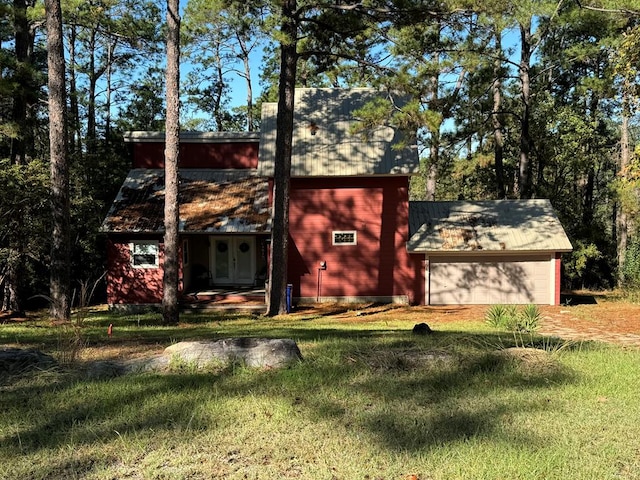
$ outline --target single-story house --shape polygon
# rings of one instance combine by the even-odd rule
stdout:
[[[359,123],[358,110],[382,93],[372,89],[297,89],[296,93],[290,197],[288,282],[292,284],[294,301],[372,301],[416,304],[511,303],[558,304],[560,255],[572,248],[548,200],[480,202],[409,202],[409,178],[419,171],[418,148],[393,125],[364,126]],[[179,165],[180,187],[181,291],[185,293],[216,288],[265,285],[271,228],[271,192],[274,166],[277,104],[263,104],[261,133],[181,133]],[[131,147],[132,167],[101,228],[108,236],[107,296],[110,305],[160,304],[162,297],[162,250],[164,185],[164,135],[157,132],[130,132],[125,139]]]

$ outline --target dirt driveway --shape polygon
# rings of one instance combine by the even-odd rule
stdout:
[[[544,335],[557,337],[568,340],[592,340],[613,343],[627,346],[640,347],[640,305],[594,298],[595,303],[569,306],[545,306],[541,307],[543,319],[539,332]],[[484,306],[475,306],[471,307],[460,307],[461,311],[449,315],[454,318],[482,319],[488,307]]]
[[[576,301],[562,306],[542,306],[543,321],[539,332],[544,335],[557,337],[568,340],[593,340],[640,348],[640,305],[609,299],[603,295],[579,295]],[[370,315],[375,315],[376,319],[389,315],[390,320],[400,318],[411,321],[433,323],[482,320],[489,306],[455,306],[395,307],[386,305],[366,307],[359,311],[350,310],[342,314],[338,311],[327,311],[322,313],[344,316],[345,320],[351,318],[355,321],[363,321]]]
[[[640,347],[640,305],[612,302],[603,302],[593,305],[581,305],[570,307],[550,307],[545,310],[545,318],[540,331],[544,334],[572,340],[596,340],[628,346]]]

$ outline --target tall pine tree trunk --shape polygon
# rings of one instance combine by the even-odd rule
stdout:
[[[530,77],[532,46],[531,20],[520,24],[521,38],[521,57],[519,71],[521,86],[522,112],[520,122],[521,131],[520,134],[520,153],[519,176],[517,184],[517,193],[519,198],[524,199],[531,198],[532,194],[532,171],[530,157],[531,144],[530,131]]]
[[[70,266],[69,171],[67,153],[66,105],[65,82],[65,64],[62,37],[62,14],[59,0],[45,0],[47,36],[49,113],[50,158],[51,172],[52,236],[50,289],[51,305],[51,314],[54,319],[66,321],[70,319]]]
[[[587,169],[586,175],[584,175],[582,198],[582,221],[583,225],[589,225],[593,222],[595,207],[594,199],[595,185],[595,176],[596,176],[594,163],[590,159]],[[590,120],[592,124],[596,125],[598,121],[599,104],[600,100],[597,94],[591,90],[591,97],[588,103]],[[585,146],[585,155],[592,158],[593,153],[592,142],[587,142]]]
[[[496,192],[498,199],[506,199],[506,193],[503,161],[504,151],[504,144],[502,118],[501,112],[502,104],[502,84],[501,80],[502,72],[502,60],[501,33],[497,28],[494,32],[495,44],[495,55],[493,71],[494,79],[492,86],[493,98],[493,104],[492,119],[494,142],[494,157],[496,180]]]
[[[617,206],[615,231],[616,229],[618,276],[617,274],[617,281],[619,287],[623,282],[623,272],[628,244],[628,236],[630,228],[630,218],[618,202]],[[621,138],[621,149],[619,171],[623,172],[628,168],[631,158],[631,154],[629,140],[629,124],[630,120],[629,89],[628,80],[625,80],[625,85],[623,86]]]
[[[218,42],[216,46],[215,57],[215,78],[213,90],[213,114],[216,125],[217,131],[224,131],[224,124],[225,112],[223,106],[224,89],[225,85],[223,66],[223,60],[221,54],[221,46]]]
[[[286,312],[286,292],[288,260],[289,214],[289,200],[295,87],[297,64],[297,39],[298,27],[294,16],[296,8],[296,0],[283,0],[282,13],[283,22],[281,32],[286,37],[281,43],[281,58],[279,84],[279,92],[275,154],[273,197],[273,220],[271,240],[271,256],[269,268],[269,289],[267,315],[272,316]]]
[[[178,296],[179,292],[179,258],[178,235],[179,217],[178,178],[179,136],[180,131],[179,118],[179,88],[180,72],[179,68],[180,52],[180,27],[179,0],[167,0],[166,93],[165,177],[164,233],[164,263],[163,286],[163,320],[165,324],[176,324],[179,320]]]
[[[97,135],[96,100],[96,91],[98,79],[98,74],[96,71],[96,31],[94,27],[90,35],[89,46],[89,71],[88,73],[89,81],[87,97],[87,128],[86,141],[87,153],[90,155],[96,153]]]
[[[70,124],[71,134],[70,141],[71,151],[76,157],[78,161],[81,161],[82,147],[82,137],[80,116],[76,76],[76,43],[77,33],[75,25],[69,25],[69,41],[69,87],[70,109]]]
[[[237,38],[242,54],[243,66],[244,70],[242,75],[245,79],[247,90],[246,102],[247,112],[247,131],[254,131],[253,101],[253,93],[251,76],[250,53],[245,40],[239,36]]]
[[[14,31],[15,71],[11,82],[15,85],[13,92],[12,103],[11,120],[16,129],[16,135],[11,138],[10,160],[13,164],[24,165],[28,162],[28,146],[33,146],[34,129],[32,109],[37,97],[33,81],[34,73],[32,57],[33,49],[33,33],[27,13],[28,7],[34,4],[29,0],[13,0],[13,23]],[[7,273],[5,279],[6,288],[5,292],[6,296],[1,303],[2,308],[22,313],[24,305],[24,297],[23,293],[25,261],[23,226],[23,215],[19,206],[18,211],[13,214],[12,227],[6,233],[9,246],[7,260]]]
[[[109,145],[111,138],[111,116],[112,80],[112,72],[114,52],[116,47],[116,41],[109,41],[107,48],[106,77],[105,102],[104,111],[105,109],[105,145]]]
[[[429,155],[425,183],[425,200],[430,201],[435,201],[438,176],[438,169],[440,161],[441,123],[439,122],[430,128],[430,140]],[[431,78],[431,91],[429,103],[430,109],[437,112],[441,110],[440,103],[439,77],[440,73],[440,55],[437,51],[434,55],[434,73]],[[440,37],[441,28],[442,27],[438,26],[438,34]]]
[[[33,88],[33,67],[30,54],[32,41],[32,37],[29,20],[27,14],[27,7],[32,5],[30,1],[20,0],[13,0],[14,30],[15,34],[14,41],[16,68],[13,80],[16,86],[13,97],[12,120],[17,128],[17,135],[11,139],[11,161],[15,164],[26,164],[27,145],[33,141],[33,133],[29,130],[34,127],[28,124],[27,120],[29,104],[29,98],[34,95],[30,92]]]

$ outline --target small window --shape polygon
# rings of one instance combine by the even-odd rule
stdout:
[[[332,245],[357,245],[357,231],[332,231]]]
[[[158,241],[136,241],[130,244],[132,259],[132,266],[135,268],[154,268],[158,267],[158,257],[159,245]]]

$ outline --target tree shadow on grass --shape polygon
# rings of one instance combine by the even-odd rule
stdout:
[[[569,383],[575,379],[573,373],[564,368],[559,367],[538,372],[516,365],[510,360],[492,352],[474,352],[448,357],[440,352],[440,359],[431,357],[426,361],[436,363],[393,367],[397,359],[383,360],[367,358],[366,354],[356,360],[372,375],[363,374],[362,368],[354,367],[351,374],[333,382],[331,396],[318,394],[301,403],[309,404],[308,415],[317,416],[319,421],[330,418],[338,429],[346,426],[367,434],[370,440],[389,450],[401,452],[424,451],[442,444],[466,440],[473,437],[489,438],[500,433],[505,422],[514,415],[524,412],[534,413],[550,406],[535,399],[536,392],[557,385]],[[513,427],[508,441],[527,446],[546,443],[544,439]],[[364,403],[349,404],[350,396],[367,399]],[[504,397],[501,392],[518,391],[517,395]],[[336,392],[342,391],[342,400],[335,400]],[[424,355],[423,347],[414,352],[417,356]],[[532,398],[528,400],[526,392],[530,392]],[[316,385],[316,389],[329,388]],[[330,377],[334,372],[323,373]]]
[[[353,430],[369,441],[393,452],[424,451],[446,443],[505,435],[502,427],[513,416],[525,412],[538,412],[553,407],[537,399],[537,393],[549,387],[574,382],[574,374],[562,367],[541,371],[523,368],[495,352],[494,346],[509,341],[498,334],[474,334],[455,332],[436,332],[433,336],[419,337],[400,330],[366,330],[316,329],[304,328],[268,330],[272,337],[284,336],[307,342],[304,361],[284,370],[241,370],[231,367],[215,371],[135,375],[100,381],[89,381],[69,374],[60,376],[55,382],[21,382],[0,388],[0,410],[7,413],[4,421],[15,426],[1,429],[0,454],[6,458],[69,446],[96,446],[125,434],[146,435],[215,428],[231,419],[201,418],[196,414],[202,406],[223,399],[240,399],[255,396],[292,406],[295,414],[319,423],[332,425],[332,429],[347,436]],[[89,455],[84,461],[78,458],[51,466],[51,478],[63,474],[77,462],[78,468],[93,469],[100,461]],[[515,444],[531,446],[545,441],[529,432],[512,427],[508,439]],[[257,328],[252,334],[268,333]]]
[[[178,425],[187,425],[200,397],[197,393],[205,394],[216,378],[210,374],[195,374],[134,375],[107,380],[92,381],[80,379],[72,374],[68,374],[59,381],[46,385],[27,385],[4,389],[0,405],[9,415],[15,415],[17,422],[21,417],[33,424],[1,442],[6,447],[11,444],[25,453],[35,450],[59,447],[72,440],[76,444],[89,444],[102,441],[127,432],[154,429],[170,429]],[[195,395],[184,395],[188,391]]]

